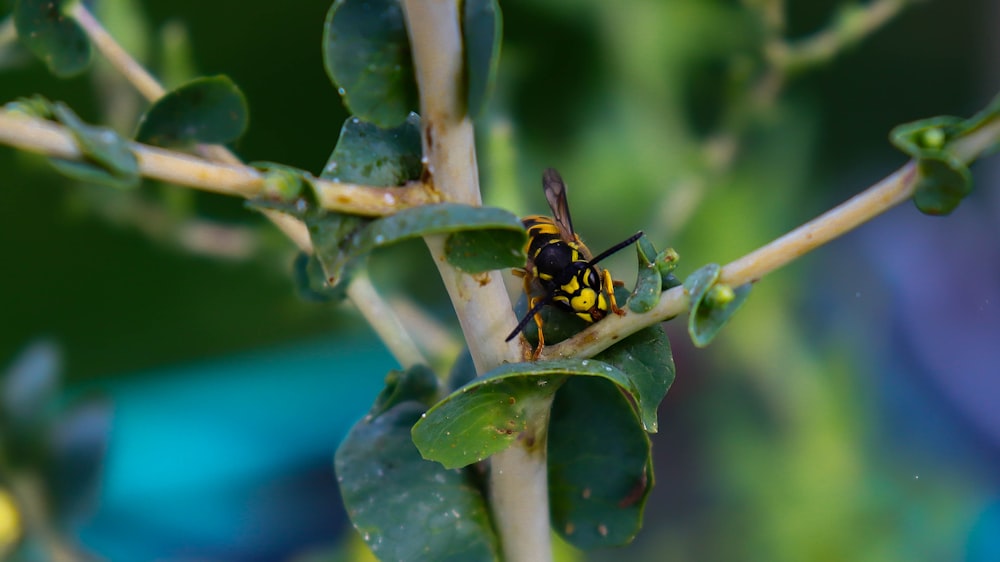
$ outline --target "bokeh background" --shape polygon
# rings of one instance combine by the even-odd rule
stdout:
[[[115,404],[111,439],[99,502],[76,532],[83,547],[110,560],[288,561],[337,548],[349,534],[332,475],[332,452],[352,422],[364,413],[394,362],[351,307],[304,302],[291,281],[292,247],[241,202],[148,182],[138,194],[75,184],[60,178],[38,157],[0,147],[0,363],[7,364],[30,342],[45,337],[61,346],[66,397],[98,393]],[[693,349],[681,325],[669,324],[679,374],[661,409],[661,430],[653,437],[657,476],[642,534],[628,548],[578,555],[588,560],[841,560],[1000,561],[1000,163],[995,157],[974,167],[976,190],[949,218],[925,217],[908,203],[759,282],[746,306],[709,349]],[[522,213],[546,211],[539,176],[548,165],[559,168],[569,185],[575,224],[592,248],[604,248],[638,229],[680,253],[682,276],[707,262],[729,262],[865,188],[906,161],[888,144],[887,133],[896,124],[938,114],[972,115],[1000,90],[1000,4],[990,0],[916,1],[891,23],[829,62],[790,77],[771,105],[748,106],[747,92],[760,70],[761,26],[746,0],[537,0],[502,3],[506,27],[499,79],[490,107],[478,122],[484,199]],[[322,66],[320,42],[328,0],[287,3],[106,0],[93,8],[119,39],[170,84],[196,74],[227,73],[244,90],[252,110],[249,132],[234,148],[245,161],[278,161],[319,173],[347,116]],[[86,119],[130,130],[142,105],[107,67],[72,80],[56,80],[22,51],[0,48],[0,103],[35,93],[66,101]],[[454,335],[458,332],[440,282],[419,243],[375,256],[373,279],[387,295],[405,295]],[[787,36],[803,38],[828,25],[846,1],[787,0]],[[622,280],[634,276],[633,258],[619,255],[610,266]]]

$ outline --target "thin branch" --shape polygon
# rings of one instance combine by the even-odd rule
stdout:
[[[833,58],[888,23],[913,0],[874,0],[863,6],[849,6],[834,23],[827,28],[807,38],[795,42],[782,41],[769,44],[766,54],[771,63],[785,73],[820,64]]]
[[[347,295],[359,311],[380,337],[383,342],[403,368],[408,368],[427,363],[421,352],[392,307],[381,297],[371,282],[367,274],[357,274],[347,287]]]
[[[240,164],[216,163],[188,154],[133,142],[128,146],[137,156],[141,175],[146,177],[217,193],[252,198],[265,194],[265,174],[255,168]],[[320,206],[329,210],[365,216],[381,216],[391,214],[408,207],[440,201],[442,196],[426,185],[414,182],[407,186],[383,188],[317,179],[312,179]],[[24,150],[59,158],[81,159],[82,155],[73,137],[64,127],[47,120],[0,110],[0,143]]]
[[[854,229],[911,197],[920,177],[916,170],[915,163],[911,161],[881,181],[860,194],[809,222],[723,267],[719,282],[735,286],[758,281],[765,275],[801,256]],[[565,341],[545,348],[538,359],[545,360],[567,357],[589,357],[601,352],[628,335],[686,312],[689,306],[689,298],[682,287],[676,287],[663,293],[657,307],[643,314],[629,313],[621,317],[612,315]],[[958,139],[951,147],[952,153],[962,162],[969,163],[982,154],[995,148],[1000,140],[1000,118]]]
[[[82,2],[77,2],[71,9],[70,14],[83,28],[99,52],[149,101],[157,100],[165,94],[164,88],[147,70],[126,52],[100,24],[86,8]]]

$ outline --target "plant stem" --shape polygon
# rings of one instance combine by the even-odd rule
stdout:
[[[141,174],[145,177],[216,193],[252,198],[264,194],[266,175],[260,171],[247,165],[218,163],[184,153],[133,142],[128,146],[137,157]],[[384,216],[406,208],[439,201],[441,197],[424,184],[414,183],[408,186],[383,188],[346,183],[333,182],[316,178],[312,180],[320,206],[329,210],[365,216]],[[71,134],[63,127],[53,122],[0,109],[0,143],[24,150],[59,158],[81,159],[82,155]]]
[[[807,38],[795,42],[779,41],[770,43],[766,52],[769,61],[783,73],[793,72],[801,69],[819,65],[835,57],[846,48],[857,43],[893,19],[900,11],[906,7],[910,0],[874,0],[863,6],[853,6],[845,7],[838,18],[825,29]]]
[[[370,279],[366,273],[359,273],[351,281],[347,288],[347,295],[369,324],[375,331],[394,357],[404,369],[427,363],[414,341],[391,306],[380,295],[372,284]]]
[[[873,186],[826,213],[723,267],[719,281],[733,286],[756,282],[764,276],[803,255],[852,230],[911,197],[920,178],[915,163],[911,161]],[[621,339],[644,328],[674,317],[686,311],[690,300],[682,287],[676,287],[663,293],[657,306],[645,314],[629,313],[621,317],[612,315],[569,339],[544,349],[538,359],[549,360],[567,357],[590,357],[606,349]],[[1000,140],[1000,118],[997,118],[954,142],[951,152],[963,163],[969,163],[985,152],[995,149]]]
[[[420,96],[423,134],[422,139],[430,180],[448,199],[471,204],[481,204],[472,122],[466,112],[463,49],[459,10],[461,3],[454,0],[404,0],[403,4],[413,55]],[[491,458],[490,489],[492,507],[506,561],[544,562],[551,559],[545,444],[536,442],[530,449],[523,440],[518,440],[513,446]],[[447,263],[443,250],[443,237],[435,236],[426,239],[456,311],[478,372],[482,374],[504,362],[521,361],[524,352],[518,341],[504,343],[505,332],[517,322],[499,272],[471,276],[461,273]],[[544,418],[531,422],[544,425]]]
[[[163,96],[165,91],[158,81],[140,64],[125,51],[92,15],[81,2],[76,2],[71,9],[70,14],[82,27],[98,50],[147,100],[153,101]]]

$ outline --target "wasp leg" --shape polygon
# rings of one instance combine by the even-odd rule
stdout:
[[[543,321],[540,312],[534,314],[534,320],[537,327],[537,345],[533,351],[530,360],[533,361],[537,360],[544,346]],[[541,299],[539,298],[529,299],[529,310],[535,306]]]
[[[625,314],[625,310],[618,307],[615,295],[614,286],[623,286],[624,284],[619,281],[613,281],[609,270],[604,269],[602,274],[604,287],[607,291],[611,310],[617,315],[621,316]]]

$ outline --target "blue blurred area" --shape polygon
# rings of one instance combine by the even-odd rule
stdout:
[[[110,560],[214,559],[243,561],[288,559],[290,552],[312,544],[332,541],[346,525],[332,471],[332,453],[351,425],[367,411],[388,370],[397,366],[376,340],[353,337],[320,340],[129,376],[100,389],[110,395],[114,405],[113,433],[98,512],[80,534],[85,545]]]

